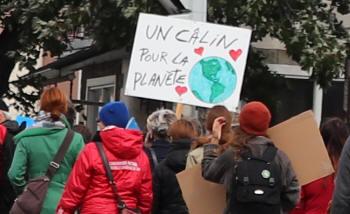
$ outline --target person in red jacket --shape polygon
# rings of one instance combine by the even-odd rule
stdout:
[[[290,214],[326,214],[330,204],[333,195],[334,187],[335,187],[334,182],[335,174],[331,174],[331,175],[321,178],[310,183],[302,186],[301,196],[299,204],[296,207]],[[330,118],[323,123],[320,130],[330,158],[334,168],[337,172],[338,163],[342,149],[349,134],[348,128],[344,122],[338,118]]]
[[[141,131],[125,129],[129,119],[129,114],[127,108],[123,102],[112,102],[105,105],[101,110],[99,114],[100,120],[104,127],[100,132],[100,135],[103,145],[120,197],[124,201],[128,208],[137,209],[143,214],[150,214],[153,198],[152,189],[152,178],[149,161],[147,156],[143,150],[143,137]],[[117,203],[113,194],[112,188],[108,181],[102,160],[99,154],[95,143],[88,143],[80,155],[74,166],[57,209],[57,214],[73,214],[78,208],[81,214],[118,213]]]

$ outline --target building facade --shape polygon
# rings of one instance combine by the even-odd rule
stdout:
[[[81,123],[85,124],[92,130],[97,130],[96,121],[99,109],[104,103],[114,100],[122,100],[128,104],[131,114],[136,117],[142,128],[146,120],[146,116],[156,109],[161,107],[175,109],[175,105],[171,103],[124,96],[124,87],[128,72],[130,53],[123,49],[106,52],[100,52],[90,46],[91,40],[86,41],[79,41],[74,45],[81,51],[74,51],[68,52],[54,62],[52,59],[42,59],[42,67],[32,76],[40,75],[45,76],[47,81],[42,84],[48,86],[55,85],[59,87],[67,93],[78,111],[76,123]],[[280,97],[277,109],[274,110],[275,121],[280,122],[304,111],[312,109],[314,112],[319,123],[323,118],[333,116],[343,116],[344,112],[343,109],[343,79],[335,80],[333,86],[329,89],[325,91],[321,90],[318,85],[309,79],[310,75],[308,71],[303,71],[300,66],[289,58],[283,43],[271,38],[266,38],[262,41],[252,45],[262,51],[267,57],[266,61],[270,69],[282,75],[288,79],[288,88],[278,89],[283,91],[284,95]],[[197,1],[191,0],[182,0],[183,5],[187,8],[192,11],[191,13],[176,15],[174,17],[199,21],[206,21],[207,4],[206,0]],[[184,115],[191,117],[204,118],[203,109],[189,106],[185,106]],[[350,27],[350,16],[342,16],[345,25]]]

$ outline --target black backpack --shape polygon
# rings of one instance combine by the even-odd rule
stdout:
[[[241,155],[241,160],[236,163],[234,173],[229,210],[235,214],[281,214],[281,208],[280,200],[281,190],[281,173],[280,166],[275,163],[274,160],[278,149],[272,144],[268,144],[268,146],[261,157],[254,157],[248,147]]]
[[[16,121],[7,121],[3,123],[2,123],[7,130],[6,135],[4,139],[3,138],[4,142],[2,150],[3,150],[3,155],[2,159],[4,168],[4,175],[7,175],[7,173],[12,163],[16,147],[15,143],[14,142],[14,136],[21,132],[22,131],[26,128],[26,122],[22,122],[18,127]]]
[[[13,139],[13,134],[11,133],[7,130],[7,131],[6,135],[4,139],[4,143],[2,146],[3,153],[1,159],[3,167],[3,172],[2,184],[0,192],[0,213],[8,213],[10,209],[11,208],[16,196],[15,192],[8,178],[7,173],[11,165],[15,149],[15,145]]]

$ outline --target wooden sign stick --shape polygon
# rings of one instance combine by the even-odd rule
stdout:
[[[176,107],[176,115],[177,119],[181,119],[183,111],[184,105],[185,104],[178,103]]]

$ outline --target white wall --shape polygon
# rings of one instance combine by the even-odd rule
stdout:
[[[193,20],[197,21],[201,21],[205,22],[207,17],[207,0],[181,0],[181,1],[185,7],[186,8],[192,11],[190,12],[192,13],[185,15],[180,15],[178,16],[183,16],[184,18]]]

